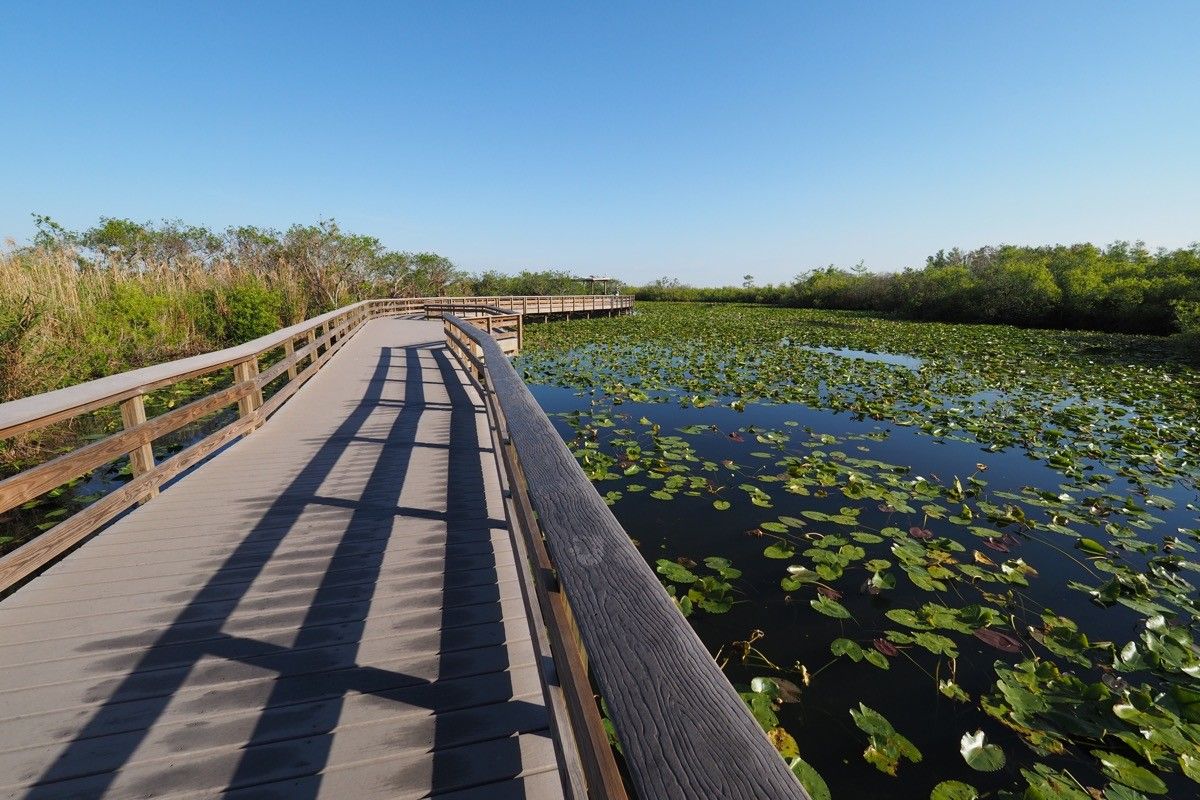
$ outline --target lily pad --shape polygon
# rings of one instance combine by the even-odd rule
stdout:
[[[992,772],[1001,769],[1006,761],[1004,753],[999,746],[985,742],[985,734],[979,729],[974,734],[968,733],[963,735],[960,745],[960,752],[969,766],[980,771]]]

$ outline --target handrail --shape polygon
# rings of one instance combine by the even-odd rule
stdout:
[[[432,303],[425,306],[426,313],[433,311],[451,311],[455,310],[477,312],[482,312],[495,315],[510,315],[514,313],[512,309],[506,309],[491,305],[470,305],[438,304]]]
[[[495,341],[466,320],[451,314],[443,316],[448,345],[480,383],[512,473],[511,492],[529,507],[535,577],[544,613],[552,613],[556,602],[569,610],[556,638],[555,664],[570,663],[571,628],[576,629],[583,656],[612,717],[633,786],[639,798],[788,798],[808,800],[808,795],[778,754],[694,631],[689,626]],[[586,719],[576,719],[572,728],[587,731]],[[544,548],[546,562],[538,563],[537,548]]]
[[[65,388],[0,404],[0,440],[121,401],[138,394],[144,394],[167,385],[233,365],[280,346],[288,341],[358,309],[371,308],[373,317],[376,308],[398,305],[409,311],[423,310],[427,305],[443,305],[447,308],[466,300],[477,306],[486,305],[480,301],[536,301],[543,303],[592,300],[621,301],[613,304],[600,304],[594,309],[632,308],[633,298],[628,296],[510,296],[391,298],[366,300],[346,306],[236,346],[100,378]],[[492,303],[499,313],[514,313],[515,309],[502,309]]]
[[[279,346],[285,342],[353,311],[369,306],[373,301],[362,301],[327,313],[236,346],[116,374],[57,390],[0,404],[0,439],[105,406],[114,404],[136,394],[143,394],[158,388],[232,365]]]
[[[132,505],[150,500],[164,483],[239,436],[252,432],[292,395],[370,318],[423,311],[430,306],[489,307],[520,301],[550,315],[585,305],[597,309],[626,309],[632,306],[632,297],[565,297],[384,298],[354,303],[237,346],[109,376],[51,392],[0,404],[0,439],[43,428],[109,406],[119,405],[123,430],[0,481],[0,514],[124,455],[129,455],[133,480],[0,558],[0,594],[12,589]],[[232,366],[233,384],[148,420],[144,400],[150,392]],[[236,402],[239,418],[158,464],[154,462],[153,441]],[[503,341],[509,350],[519,350],[524,335],[521,311],[486,315],[475,323]],[[272,352],[278,356],[265,370],[259,360]],[[275,392],[267,399],[263,392],[274,386]]]

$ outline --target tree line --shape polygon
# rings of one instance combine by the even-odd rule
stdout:
[[[896,272],[873,273],[861,265],[851,268],[830,266],[805,272],[789,283],[754,287],[752,277],[746,275],[741,286],[702,288],[688,286],[677,279],[663,278],[634,290],[637,299],[767,303],[798,307],[860,310],[918,320],[997,323],[1032,327],[1081,328],[1123,332],[1200,334],[1200,243],[1185,248],[1149,250],[1141,243],[1116,242],[1105,247],[1087,244],[1028,247],[1006,245],[969,250],[941,250],[926,259],[925,265]]]

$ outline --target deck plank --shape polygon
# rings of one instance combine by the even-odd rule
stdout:
[[[367,323],[323,369],[263,427],[212,458],[0,603],[0,798],[212,797],[563,797],[563,791],[533,636],[517,574],[486,414],[476,393],[441,343],[441,324],[381,318]]]

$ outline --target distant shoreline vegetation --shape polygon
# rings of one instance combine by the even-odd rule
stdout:
[[[635,290],[636,299],[705,302],[746,302],[808,308],[868,311],[913,320],[1007,324],[1028,327],[1092,329],[1117,332],[1162,334],[1183,333],[1193,342],[1200,342],[1200,243],[1174,250],[1161,249],[1151,252],[1141,243],[1116,242],[1105,247],[1088,244],[1025,247],[1005,245],[963,252],[957,248],[928,257],[923,267],[884,273],[870,272],[861,265],[848,269],[832,265],[801,274],[793,283],[757,286],[748,274],[740,287],[696,288],[672,278],[663,278]]]
[[[177,221],[143,223],[106,217],[87,230],[71,231],[46,216],[35,215],[37,231],[32,243],[0,250],[0,402],[147,365],[237,344],[351,302],[375,296],[562,294],[586,291],[586,285],[567,272],[556,270],[469,274],[441,254],[391,251],[374,237],[346,232],[333,219],[277,230],[244,225],[219,232]],[[1185,349],[1200,350],[1200,246],[1151,252],[1140,244],[1117,243],[1107,246],[987,247],[972,251],[939,251],[921,268],[886,274],[832,266],[807,272],[787,284],[756,286],[750,275],[738,287],[696,288],[667,277],[642,287],[624,287],[643,300],[758,303],[797,307],[855,310],[909,319],[1167,334],[1178,333]]]

